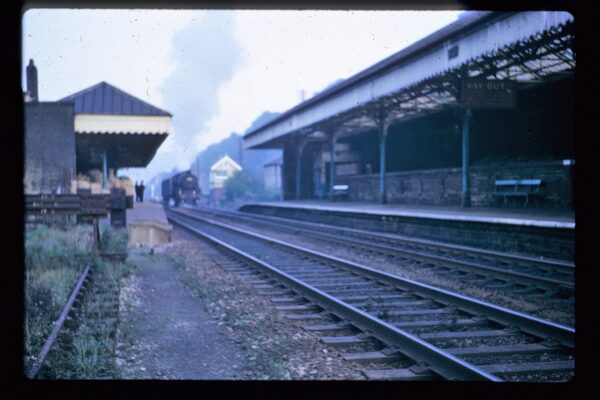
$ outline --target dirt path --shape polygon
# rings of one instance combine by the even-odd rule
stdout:
[[[241,379],[240,373],[244,367],[244,360],[236,344],[225,338],[224,326],[219,325],[207,314],[203,302],[192,294],[181,282],[177,269],[165,257],[134,254],[131,258],[138,266],[134,274],[126,280],[122,291],[124,298],[119,334],[118,359],[124,379],[198,379],[202,380]]]

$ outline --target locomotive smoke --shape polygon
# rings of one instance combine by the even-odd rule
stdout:
[[[200,14],[199,18],[174,35],[172,45],[172,58],[177,66],[164,83],[162,90],[165,101],[165,109],[173,114],[172,124],[173,133],[161,147],[150,166],[163,171],[175,168],[187,168],[197,153],[194,137],[204,130],[210,118],[218,112],[218,91],[220,86],[230,80],[241,60],[241,50],[234,36],[234,17],[231,11],[210,11]]]

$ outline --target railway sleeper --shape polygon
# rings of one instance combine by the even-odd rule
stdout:
[[[304,279],[302,280],[312,286],[319,287],[328,288],[345,287],[365,286],[374,284],[371,282],[366,282],[363,280],[354,279],[356,280],[346,279],[341,279],[338,278],[334,279]]]
[[[310,313],[298,314],[288,314],[287,313],[286,318],[294,320],[298,320],[319,319],[324,319],[331,318],[332,314],[328,312],[322,311],[324,312],[308,314]]]
[[[519,344],[509,345],[487,346],[467,347],[449,348],[444,348],[443,350],[451,354],[458,356],[489,355],[509,354],[516,353],[522,354],[529,353],[546,353],[553,350],[543,344],[531,343],[529,344]]]
[[[259,294],[267,296],[282,297],[288,296],[297,294],[290,289],[284,289],[266,290],[262,289],[258,291]]]
[[[353,303],[352,305],[357,308],[372,310],[382,310],[386,309],[390,307],[405,307],[425,305],[431,304],[431,301],[427,300],[412,300],[407,301],[400,301],[378,302],[371,302]]]
[[[360,283],[364,284],[372,282],[370,281],[352,276],[348,276],[348,274],[337,276],[329,276],[319,275],[309,276],[305,276],[294,274],[293,276],[299,279],[312,285],[320,284],[325,285],[349,283],[353,283],[355,284]]]
[[[452,309],[442,308],[430,309],[426,309],[420,308],[422,309],[398,310],[385,310],[377,312],[378,315],[381,314],[388,317],[418,316],[424,315],[428,315],[447,314],[455,312],[456,311]]]
[[[274,307],[279,311],[315,311],[322,310],[322,308],[317,305],[308,303],[310,304],[295,305],[277,306]]]
[[[470,326],[487,326],[489,322],[475,319],[446,319],[442,320],[438,319],[434,319],[432,320],[410,321],[392,322],[388,322],[400,329],[414,329],[431,327],[442,328],[456,328],[454,329],[462,328]]]
[[[459,332],[453,331],[442,331],[430,333],[421,333],[417,335],[420,339],[437,340],[457,339],[466,338],[477,338],[494,337],[513,336],[522,334],[522,332],[515,330],[509,330],[506,329],[502,330],[482,330],[460,331]]]
[[[367,289],[376,288],[376,282],[366,282],[361,282],[345,283],[311,284],[318,288],[327,288],[331,290],[336,290],[336,292],[343,290],[360,290]]]
[[[388,363],[403,361],[406,357],[402,355],[397,353],[389,354],[385,354],[381,351],[375,351],[371,352],[351,353],[346,353],[342,354],[342,358],[347,361],[352,361],[356,362],[369,363],[377,362]]]
[[[280,289],[282,285],[278,284],[253,284],[255,285],[251,285],[256,289],[263,289],[261,290],[268,289],[274,290],[276,289]]]
[[[413,296],[404,294],[399,294],[393,293],[391,294],[386,294],[374,296],[362,295],[355,295],[339,296],[339,299],[345,302],[350,303],[356,306],[353,302],[370,301],[376,304],[383,301],[392,300],[413,299]]]
[[[323,343],[329,345],[352,345],[373,342],[373,338],[367,334],[362,333],[357,335],[343,336],[331,336],[321,337],[320,340]]]
[[[339,331],[344,330],[353,329],[353,326],[347,322],[343,321],[338,323],[328,324],[305,325],[302,325],[302,329],[309,331]]]
[[[270,298],[270,301],[274,303],[294,303],[305,302],[306,298],[299,296],[288,296],[286,297],[274,297]]]
[[[273,279],[244,279],[244,282],[251,285],[255,286],[259,286],[266,285],[272,286],[274,282],[277,282]]]
[[[484,365],[479,365],[478,367],[491,374],[504,374],[527,373],[542,372],[546,374],[551,372],[568,371],[573,370],[575,366],[574,360],[565,360],[563,361],[537,362],[531,363],[500,364]]]
[[[408,368],[380,370],[361,370],[361,372],[368,380],[386,380],[409,381],[428,381],[435,380],[436,376],[429,368],[425,367],[420,364],[416,364],[415,366]]]

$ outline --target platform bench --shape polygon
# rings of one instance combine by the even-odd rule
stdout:
[[[497,198],[503,199],[503,205],[506,205],[511,198],[525,198],[524,207],[529,203],[529,199],[532,198],[538,205],[538,200],[542,198],[541,188],[542,184],[541,179],[523,179],[519,180],[513,179],[507,180],[495,180],[495,192],[491,194]]]
[[[347,198],[349,194],[349,186],[347,185],[334,185],[333,188],[333,194],[334,198]]]

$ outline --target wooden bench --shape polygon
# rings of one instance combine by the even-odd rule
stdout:
[[[333,194],[334,198],[347,198],[349,194],[349,186],[347,185],[334,185],[333,188]]]
[[[525,198],[524,207],[529,203],[529,199],[532,197],[538,206],[538,201],[542,196],[541,189],[542,183],[541,179],[509,179],[507,180],[495,180],[495,192],[491,194],[495,197],[503,199],[503,205],[507,204],[510,198]]]

